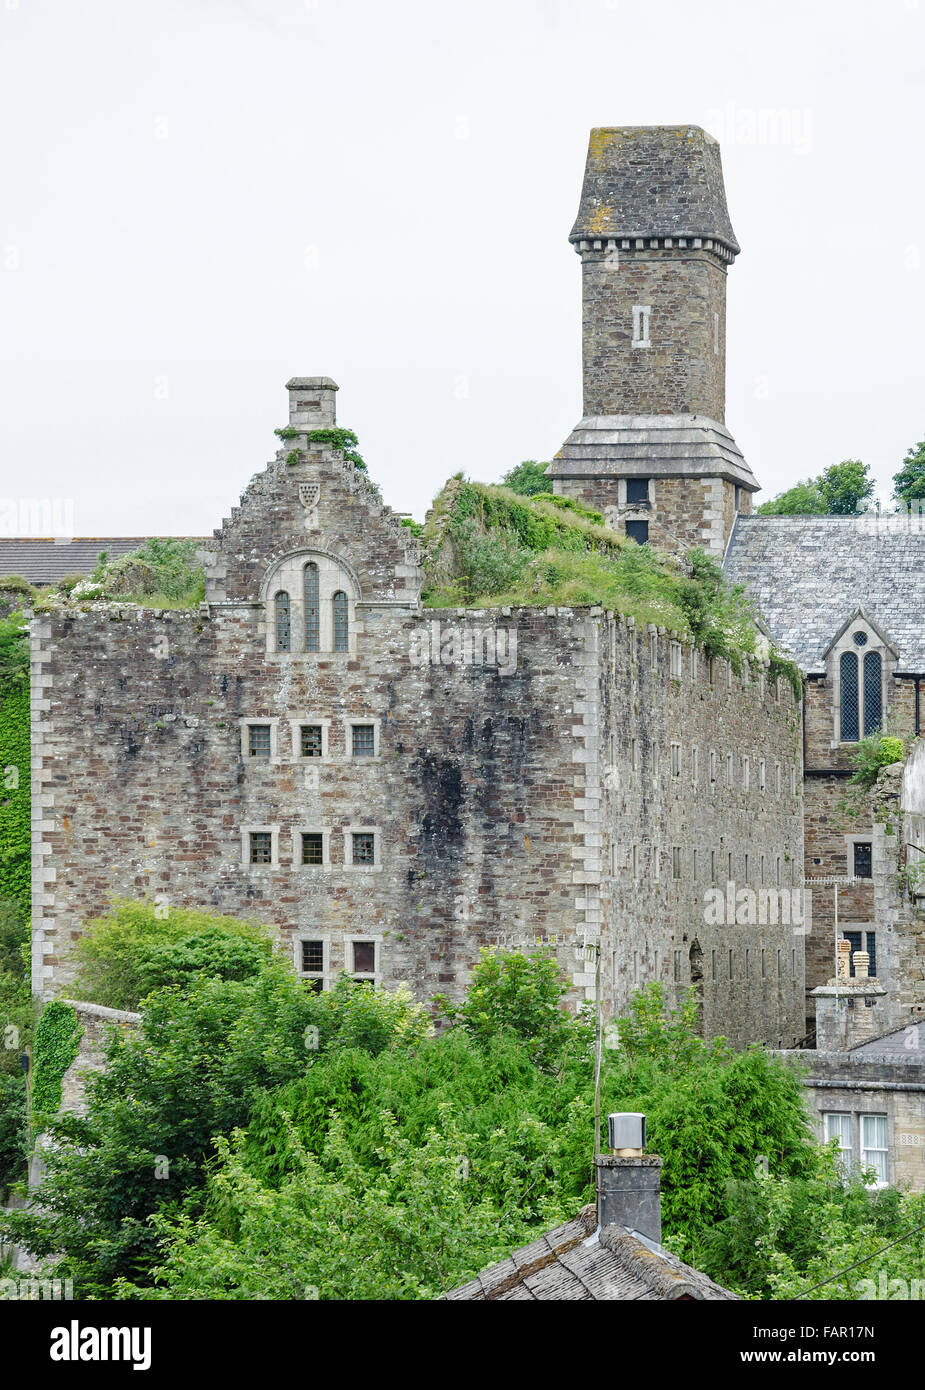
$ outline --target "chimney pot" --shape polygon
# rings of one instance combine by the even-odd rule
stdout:
[[[596,1173],[598,1223],[602,1229],[613,1224],[635,1231],[656,1243],[661,1243],[660,1156],[644,1154],[646,1125],[644,1114],[632,1112],[608,1115],[608,1136],[610,1144],[618,1152],[597,1156]]]

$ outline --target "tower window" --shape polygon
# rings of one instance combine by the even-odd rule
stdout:
[[[323,834],[319,832],[302,833],[302,865],[324,865],[324,855]]]
[[[373,866],[375,862],[375,838],[373,833],[363,832],[353,832],[352,837],[352,864],[363,866]]]
[[[375,757],[375,727],[371,724],[353,724],[352,729],[352,756],[356,758],[363,757]]]
[[[300,728],[300,749],[302,757],[311,758],[319,758],[323,756],[323,731],[321,725],[312,725],[302,724]]]
[[[632,348],[647,348],[651,346],[649,334],[650,326],[651,306],[642,306],[634,305],[632,309],[633,321],[633,329]]]
[[[250,724],[248,728],[248,752],[250,757],[270,759],[271,755],[271,726],[267,724]]]
[[[714,354],[718,355],[719,351],[719,340],[720,318],[718,311],[713,313],[713,338]]]
[[[626,483],[626,506],[643,505],[649,505],[649,478],[627,478]]]
[[[627,538],[633,540],[639,544],[646,544],[649,539],[649,521],[629,520],[625,524],[625,531]]]
[[[872,842],[861,842],[855,841],[853,847],[853,872],[855,877],[862,878],[872,878]]]
[[[268,865],[272,863],[272,834],[268,832],[250,832],[250,863],[256,865]]]

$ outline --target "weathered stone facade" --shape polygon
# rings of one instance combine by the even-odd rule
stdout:
[[[690,982],[694,941],[708,954],[721,937],[703,924],[710,865],[725,885],[730,854],[739,883],[776,882],[777,864],[800,861],[801,801],[790,776],[799,752],[799,712],[788,685],[779,693],[756,665],[740,681],[661,632],[641,632],[596,610],[423,610],[415,541],[338,451],[310,444],[297,413],[306,390],[333,399],[333,385],[311,388],[303,378],[289,387],[293,436],[215,537],[208,560],[208,600],[198,610],[153,612],[125,604],[49,612],[35,620],[33,669],[37,763],[35,985],[47,995],[66,993],[74,975],[70,946],[115,894],[248,916],[273,923],[297,963],[327,985],[342,968],[393,985],[406,980],[418,996],[463,990],[482,944],[552,942],[573,986],[573,1007],[593,993],[594,972],[583,947],[601,939],[607,1009],[648,979],[659,977],[673,990]],[[796,1041],[802,1033],[802,940],[787,927],[734,928],[735,970],[693,971],[703,991],[705,1024],[740,1041]],[[733,786],[710,782],[710,749],[733,766]],[[341,651],[329,612],[338,592],[346,614]],[[315,566],[316,599],[300,589],[307,567]],[[317,607],[316,650],[303,649]],[[750,791],[740,790],[746,759],[753,770]],[[286,593],[284,629],[277,629],[280,594]],[[702,785],[691,778],[696,745]],[[746,935],[754,967],[744,972]]]

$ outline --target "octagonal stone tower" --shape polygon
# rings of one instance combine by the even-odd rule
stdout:
[[[727,210],[718,142],[698,126],[601,128],[592,130],[579,211],[569,239],[582,259],[583,335],[583,417],[547,470],[556,493],[576,497],[604,511],[610,522],[634,538],[676,551],[698,544],[721,557],[737,511],[748,512],[757,483],[724,422],[726,271],[739,251]]]

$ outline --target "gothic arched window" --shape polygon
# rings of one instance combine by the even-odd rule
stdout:
[[[855,652],[845,652],[841,654],[840,665],[841,691],[841,742],[857,742],[860,734],[859,689],[859,668],[858,657]]]
[[[289,594],[281,590],[275,595],[276,650],[281,651],[291,651],[291,636],[290,603]]]
[[[879,731],[882,725],[883,706],[882,658],[879,652],[871,651],[864,656],[863,705],[864,734],[868,736]]]
[[[342,591],[337,591],[333,596],[333,618],[334,650],[338,652],[345,652],[349,650],[349,608],[347,594]]]
[[[304,575],[305,624],[305,652],[316,652],[320,650],[319,572],[317,563],[310,562],[305,566]]]

